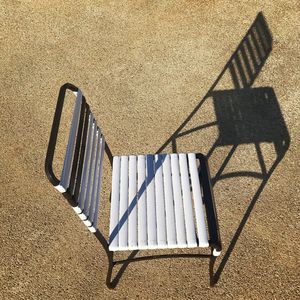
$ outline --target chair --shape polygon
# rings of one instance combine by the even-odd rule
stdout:
[[[85,225],[101,242],[109,258],[109,269],[108,276],[115,264],[127,262],[131,260],[113,261],[113,252],[118,251],[133,250],[179,248],[191,248],[198,247],[211,249],[210,254],[203,254],[203,257],[215,257],[221,254],[221,244],[215,204],[212,191],[207,160],[205,156],[199,153],[148,154],[144,155],[113,156],[95,119],[80,89],[71,84],[67,83],[60,88],[48,148],[45,164],[45,171],[50,181],[59,192],[66,198]],[[66,90],[71,90],[76,96],[69,137],[62,172],[59,180],[54,173],[52,166]],[[105,153],[108,157],[112,168],[112,180],[110,214],[110,227],[109,238],[107,241],[98,228],[98,217],[100,206],[100,195],[102,179],[103,160]],[[110,279],[106,279],[108,287],[112,287]]]

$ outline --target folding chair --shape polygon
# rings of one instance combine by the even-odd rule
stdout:
[[[113,260],[113,251],[176,248],[191,248],[198,247],[211,249],[210,254],[203,254],[204,258],[219,256],[221,251],[221,244],[215,204],[211,186],[208,165],[206,157],[199,153],[145,154],[147,155],[112,156],[111,152],[88,104],[80,89],[68,83],[61,87],[59,94],[50,137],[45,164],[46,173],[50,181],[58,191],[64,195],[80,218],[90,231],[95,234],[102,244],[109,258],[110,274],[113,266],[119,262]],[[64,101],[67,89],[73,91],[76,97],[68,142],[60,180],[55,176],[52,166]],[[109,241],[106,240],[98,228],[98,215],[100,207],[100,196],[102,176],[103,159],[106,152],[112,167],[112,179]],[[112,287],[110,280],[106,280],[108,287]]]

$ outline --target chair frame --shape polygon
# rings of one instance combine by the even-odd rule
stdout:
[[[179,257],[184,258],[211,258],[211,262],[214,262],[215,258],[219,255],[222,249],[219,227],[215,203],[208,164],[207,157],[200,153],[196,155],[200,162],[200,168],[199,175],[202,184],[207,221],[209,237],[209,248],[211,248],[211,254],[194,254],[188,253],[182,254],[169,254],[146,256],[135,257],[140,250],[133,250],[126,260],[113,260],[114,252],[109,250],[109,243],[99,229],[97,228],[94,234],[105,250],[108,260],[108,270],[106,280],[107,288],[115,288],[122,274],[129,263],[138,261]],[[56,187],[59,185],[60,181],[54,173],[52,164],[53,164],[54,155],[60,123],[65,97],[66,91],[69,90],[76,93],[79,89],[72,84],[66,82],[60,89],[53,121],[45,163],[45,171],[48,178],[52,185]],[[71,189],[69,188],[64,192],[62,194],[73,208],[77,206],[76,198],[70,193]],[[112,153],[106,141],[105,144],[105,152],[109,160],[112,168],[113,157]],[[70,185],[74,184],[74,179],[76,175],[76,170],[77,164],[73,162]],[[112,273],[114,265],[123,265],[113,280],[112,279]],[[87,115],[90,111],[89,106],[86,101],[84,95],[82,95],[82,109],[85,105]],[[76,143],[77,143],[74,156],[79,154],[78,143],[78,139]],[[84,159],[80,157],[78,163]]]

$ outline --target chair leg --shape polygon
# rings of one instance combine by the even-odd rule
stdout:
[[[212,253],[213,256],[216,257],[220,256],[221,252],[221,251],[216,248],[213,248]]]
[[[106,280],[106,284],[109,289],[114,289],[117,285],[123,274],[131,261],[130,260],[134,258],[134,257],[138,252],[138,250],[134,250],[128,257],[127,260],[123,262],[121,267],[112,280],[112,277],[113,269],[117,262],[113,261],[113,252],[110,251],[110,255],[108,256],[109,264],[107,276]]]
[[[99,241],[103,247],[106,253],[108,260],[108,269],[107,273],[106,282],[107,287],[111,289],[115,287],[113,284],[113,282],[111,280],[112,273],[114,265],[113,256],[114,253],[113,252],[109,250],[108,244],[105,238],[99,230],[97,228],[97,230],[94,234]]]
[[[210,286],[213,287],[214,287],[216,283],[214,271],[214,266],[216,259],[216,257],[212,255],[211,254],[209,265],[209,272]]]
[[[111,280],[112,276],[113,269],[114,265],[113,256],[113,252],[109,251],[108,256],[107,254],[108,258],[108,267],[106,280],[106,284],[109,289],[111,289],[115,288],[116,284],[113,283],[115,282]]]

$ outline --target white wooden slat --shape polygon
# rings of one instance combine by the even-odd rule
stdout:
[[[103,161],[105,153],[105,139],[103,135],[102,135],[100,139],[100,146],[99,144],[100,152],[100,160],[99,175],[97,191],[96,197],[96,201],[94,213],[92,221],[93,225],[90,229],[93,232],[95,232],[97,228],[98,220],[99,209],[100,203],[100,198],[102,183],[103,165]]]
[[[157,243],[156,214],[155,191],[155,183],[154,176],[155,172],[154,167],[154,155],[146,155],[146,185],[147,183],[146,192],[147,214],[147,227],[148,243],[148,247],[149,249],[157,247]]]
[[[146,165],[145,156],[143,155],[139,155],[138,158],[138,177],[138,200],[137,204],[138,218],[138,247],[139,249],[143,249],[147,248],[147,217],[146,196]]]
[[[128,246],[130,250],[137,249],[138,242],[137,235],[137,157],[135,156],[129,156],[129,203],[128,208],[129,206],[128,229]]]
[[[122,250],[195,247],[197,243],[195,231],[197,230],[199,247],[209,247],[204,216],[204,212],[195,154],[176,154],[164,155],[147,155],[114,157],[113,168],[113,183],[111,200],[110,241],[109,249],[113,251]],[[193,193],[192,197],[190,186],[189,171],[190,175]],[[92,226],[88,229],[96,230],[96,226]],[[196,219],[196,227],[193,219]],[[95,206],[94,212],[98,211]]]
[[[80,90],[78,90],[77,96],[73,113],[71,124],[69,137],[66,152],[62,171],[60,184],[56,187],[60,192],[65,192],[69,186],[70,181],[73,158],[73,157],[75,146],[76,135],[78,127],[79,122],[80,114],[82,99],[82,94]]]
[[[97,142],[98,139],[97,134],[97,125],[96,120],[94,120],[93,129],[93,137],[91,154],[91,158],[89,172],[87,186],[86,194],[86,198],[84,204],[84,208],[82,214],[83,218],[85,215],[85,221],[87,222],[84,222],[86,226],[91,226],[91,222],[88,219],[89,208],[91,203],[91,199],[94,181],[95,166],[96,162]]]
[[[193,153],[189,153],[188,156],[188,161],[191,178],[192,188],[194,203],[196,220],[198,237],[199,245],[201,247],[207,247],[209,246],[206,228],[204,210],[202,198],[201,194],[199,176],[197,168],[196,157],[197,156]]]
[[[89,224],[87,221],[86,224],[88,227],[92,226],[93,218],[95,210],[97,199],[96,199],[99,181],[100,174],[99,169],[100,171],[100,164],[101,146],[100,142],[101,138],[101,132],[99,128],[97,131],[96,137],[97,135],[96,144],[95,165],[93,179],[93,186],[91,192],[91,197],[89,209],[87,217]]]
[[[157,243],[159,248],[166,248],[167,246],[166,225],[165,210],[163,182],[163,169],[162,164],[164,159],[164,155],[155,155],[155,194],[156,206],[157,228]]]
[[[186,234],[186,232],[184,220],[183,203],[181,187],[180,176],[178,157],[178,155],[176,154],[171,154],[171,169],[172,175],[173,195],[174,199],[175,215],[176,228],[177,242],[177,247],[187,247]]]
[[[186,229],[186,235],[188,247],[197,247],[196,234],[194,221],[193,210],[192,200],[190,187],[188,167],[187,160],[187,155],[180,152],[179,157],[179,162],[181,183],[182,189],[183,207]]]
[[[127,250],[128,248],[128,173],[129,175],[128,168],[128,156],[121,156],[121,166],[120,187],[120,199],[119,220],[119,250]]]
[[[112,180],[111,202],[110,219],[110,229],[109,244],[109,248],[112,252],[118,249],[119,232],[118,231],[119,214],[120,196],[120,176],[121,158],[116,156],[114,157],[113,157]]]
[[[91,158],[92,142],[94,129],[93,122],[93,116],[92,112],[89,116],[88,131],[87,135],[86,146],[83,165],[83,170],[81,183],[79,195],[78,205],[82,212],[83,209],[86,196],[87,185],[89,173]],[[79,215],[82,220],[85,218],[81,214]]]
[[[174,209],[173,198],[172,178],[171,174],[171,170],[170,155],[164,155],[163,168],[164,193],[165,203],[166,222],[167,236],[167,243],[169,248],[175,248],[177,244],[176,237],[175,213]]]

